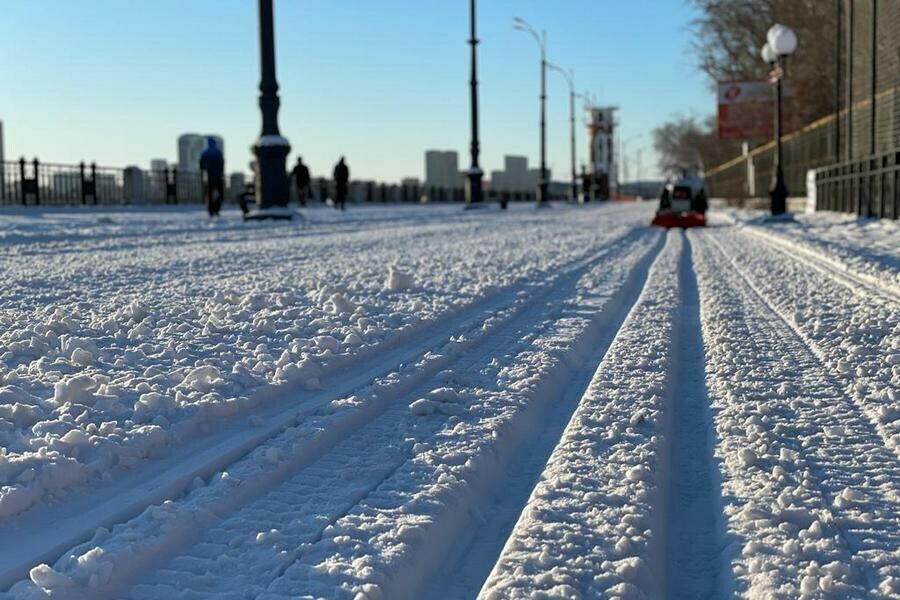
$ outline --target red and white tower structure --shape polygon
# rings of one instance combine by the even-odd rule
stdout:
[[[588,114],[586,123],[588,136],[590,161],[585,183],[591,186],[583,191],[587,197],[604,200],[609,199],[616,183],[618,166],[615,151],[615,112],[619,107],[602,107],[588,106],[586,110]]]

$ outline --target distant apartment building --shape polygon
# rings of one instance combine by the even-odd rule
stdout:
[[[150,171],[163,171],[169,167],[168,163],[166,159],[150,159]]]
[[[541,176],[540,168],[529,169],[527,157],[506,155],[504,159],[504,169],[492,171],[490,177],[490,186],[492,190],[504,192],[533,192],[539,184]],[[548,171],[548,178],[551,176]]]
[[[206,147],[206,138],[211,137],[216,141],[219,148],[224,154],[225,148],[223,138],[217,135],[207,134],[202,135],[193,133],[189,133],[179,136],[177,141],[178,149],[178,170],[188,172],[195,172],[199,171],[199,164],[200,156]]]
[[[78,197],[81,192],[81,176],[80,172],[68,171],[52,173],[49,182],[49,187],[57,196],[64,197]],[[112,173],[97,173],[94,181],[96,194],[114,195],[120,187],[120,183]],[[91,174],[89,168],[86,172],[86,178],[90,179]]]
[[[429,150],[425,152],[425,180],[424,185],[427,187],[448,188],[458,188],[462,186],[463,182],[459,172],[459,160],[457,151],[447,151]]]
[[[243,192],[245,188],[246,178],[244,173],[240,172],[232,172],[228,178],[228,188],[227,197],[233,200],[237,198],[239,194]]]

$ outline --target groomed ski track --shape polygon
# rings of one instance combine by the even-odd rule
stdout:
[[[686,232],[637,227],[626,208],[615,207],[604,242],[554,270],[485,295],[429,324],[362,351],[349,362],[336,361],[319,371],[321,388],[300,390],[297,384],[263,389],[241,418],[173,449],[167,460],[106,483],[109,501],[90,506],[96,495],[72,493],[72,505],[56,507],[60,528],[29,538],[41,525],[38,513],[0,524],[0,537],[22,536],[20,547],[0,554],[0,599],[244,599],[562,598],[893,598],[900,595],[900,308],[893,284],[856,270],[775,228],[731,223]],[[360,225],[333,223],[310,233],[353,232],[395,225],[387,218]],[[399,227],[412,230],[429,224],[407,215]]]

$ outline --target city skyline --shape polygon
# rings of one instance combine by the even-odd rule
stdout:
[[[11,78],[30,82],[0,95],[0,115],[6,122],[7,154],[58,162],[93,161],[109,165],[146,164],[153,157],[176,162],[176,136],[186,131],[214,131],[231,141],[226,155],[228,171],[247,171],[251,145],[260,130],[256,100],[259,72],[254,2],[199,2],[188,7],[166,0],[149,7],[105,0],[76,8],[51,0],[35,3],[13,2],[0,30],[0,44],[9,45]],[[292,146],[289,164],[300,154],[316,174],[328,174],[340,154],[346,154],[356,178],[387,180],[424,176],[422,157],[427,148],[445,148],[468,156],[466,5],[421,6],[397,0],[376,7],[276,2],[276,40],[282,129]],[[649,146],[651,129],[673,113],[711,112],[712,93],[688,54],[690,10],[678,0],[658,0],[637,6],[599,6],[587,1],[566,2],[549,10],[537,2],[479,4],[483,168],[487,172],[502,167],[504,155],[521,155],[538,165],[538,56],[532,42],[511,28],[514,14],[548,30],[548,59],[574,71],[578,90],[589,90],[598,103],[620,105],[621,136],[643,138],[629,150],[644,148],[645,166],[655,163]],[[548,82],[548,167],[558,175],[569,170],[568,106],[565,80],[551,73]],[[195,25],[216,8],[217,36],[198,38]],[[91,39],[93,30],[122,17],[125,21],[102,40]],[[587,162],[587,133],[578,131],[578,163]],[[36,34],[16,25],[37,18],[47,26]],[[633,77],[637,65],[644,73],[640,83]],[[342,35],[327,35],[337,22]]]

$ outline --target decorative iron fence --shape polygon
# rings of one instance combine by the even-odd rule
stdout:
[[[106,205],[197,203],[203,200],[203,184],[199,172],[180,173],[175,168],[162,171],[144,171],[135,167],[122,168],[106,167],[83,163],[76,165],[42,163],[36,158],[28,162],[23,158],[16,162],[0,162],[0,205],[64,205],[83,204]]]
[[[758,147],[745,154],[705,172],[705,177],[712,196],[722,198],[750,198],[766,196],[773,182],[775,146],[774,140]],[[807,171],[828,164],[834,160],[833,140],[834,116],[830,115],[782,138],[782,156],[785,182],[791,196],[805,196]]]
[[[43,163],[35,159],[29,162],[22,158],[18,162],[0,162],[0,205],[123,205],[200,203],[204,202],[204,184],[201,173],[180,171],[173,169],[145,171],[136,167],[117,168],[83,164],[75,165]],[[463,202],[466,198],[463,187],[451,188],[413,184],[392,184],[369,181],[350,181],[347,201],[361,203]],[[323,177],[313,180],[308,193],[309,200],[323,202],[336,196],[334,182]],[[488,200],[504,202],[515,201],[536,201],[535,192],[510,192],[487,189],[485,193]],[[228,188],[225,199],[234,201],[245,190]],[[298,197],[294,179],[291,183],[292,200]],[[566,194],[557,194],[553,199],[566,199]]]
[[[897,219],[900,214],[900,151],[875,155],[862,159],[847,161],[816,170],[816,210],[824,210],[855,213],[861,216]]]

